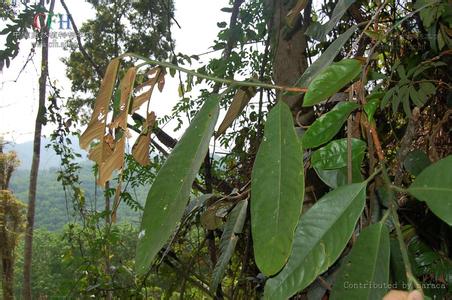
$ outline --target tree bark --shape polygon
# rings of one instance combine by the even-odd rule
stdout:
[[[42,47],[41,56],[41,74],[39,80],[39,104],[35,124],[32,166],[31,165],[30,177],[28,201],[27,220],[25,235],[24,264],[23,274],[24,278],[22,294],[24,299],[28,300],[32,299],[31,279],[32,263],[32,248],[34,224],[35,208],[38,175],[40,158],[41,138],[42,127],[45,122],[45,116],[46,110],[45,106],[46,94],[46,85],[48,74],[49,34],[50,29],[47,25],[46,20],[41,20]],[[55,0],[52,0],[50,4],[49,13],[49,18],[53,12]],[[40,5],[44,6],[46,0],[41,0]]]
[[[13,285],[14,279],[14,264],[12,260],[10,259],[14,256],[12,255],[14,254],[10,253],[9,249],[4,249],[2,255],[2,278],[3,276],[2,284],[3,296],[4,300],[10,300],[14,299],[14,288],[13,290],[14,283]]]
[[[293,86],[308,67],[306,54],[307,44],[305,34],[305,27],[301,23],[301,18],[299,18],[293,28],[289,30],[286,21],[286,17],[291,8],[291,1],[280,0],[269,1],[269,9],[273,9],[272,21],[270,22],[273,28],[269,29],[272,35],[272,52],[274,56],[273,61],[273,79],[277,85],[288,86]],[[302,96],[298,95],[286,95],[282,100],[288,104],[291,109],[294,116],[296,116],[301,107]],[[305,9],[309,9],[310,2]]]

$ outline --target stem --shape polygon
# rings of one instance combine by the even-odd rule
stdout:
[[[407,193],[407,190],[403,188],[390,184],[392,185],[389,185],[390,188],[397,192],[402,193]]]
[[[382,168],[379,168],[375,170],[373,174],[368,177],[365,182],[367,183],[367,184],[373,180],[375,176],[379,174],[382,170]]]
[[[389,209],[388,209],[383,216],[380,221],[381,223],[385,223],[387,219],[390,215],[391,214],[391,210]]]
[[[389,209],[391,213],[399,244],[405,268],[406,274],[408,281],[408,286],[409,290],[413,290],[413,286],[423,294],[422,287],[413,274],[412,271],[411,265],[409,260],[408,253],[406,245],[404,241],[400,223],[397,212],[396,203],[394,199],[394,194],[392,190],[391,191],[392,186],[385,166],[384,165],[382,170],[384,183],[389,195]]]
[[[129,57],[133,57],[144,61],[144,63],[139,64],[137,67],[139,68],[146,65],[156,65],[180,71],[198,78],[200,78],[216,82],[234,86],[247,87],[259,87],[269,89],[273,89],[290,92],[296,92],[303,93],[307,91],[307,88],[290,87],[274,85],[260,82],[258,81],[239,81],[228,79],[220,78],[212,76],[206,74],[202,74],[195,71],[166,62],[159,61],[150,59],[140,55],[132,53],[126,53],[118,57],[120,58]]]

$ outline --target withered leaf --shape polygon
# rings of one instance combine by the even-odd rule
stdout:
[[[208,207],[201,215],[200,220],[203,227],[208,230],[214,230],[220,227],[223,223],[223,219],[227,214],[228,210],[234,205],[231,202],[219,201]]]
[[[227,112],[225,117],[218,129],[215,136],[217,137],[223,134],[232,123],[243,110],[250,100],[256,93],[256,89],[253,87],[245,87],[238,89]]]
[[[102,81],[100,89],[95,102],[94,109],[91,119],[86,130],[81,136],[79,140],[80,148],[87,149],[89,145],[94,139],[98,139],[101,141],[104,135],[106,126],[106,120],[108,112],[108,108],[110,100],[111,99],[116,80],[117,73],[120,61],[116,58],[111,61],[108,66],[104,77]]]
[[[155,123],[156,117],[153,111],[147,116],[145,128],[136,141],[132,149],[132,155],[134,158],[140,165],[145,166],[149,165],[150,162],[149,155],[150,146],[152,129]]]
[[[132,95],[133,87],[136,75],[136,67],[129,68],[127,72],[121,81],[120,86],[120,103],[119,112],[110,125],[111,129],[120,127],[124,130],[128,129],[127,128],[127,118],[131,96]]]
[[[99,166],[99,177],[97,182],[101,186],[105,186],[106,181],[110,179],[112,174],[114,170],[118,170],[122,168],[124,163],[124,158],[125,142],[126,138],[124,134],[115,144],[115,146],[112,152],[108,157],[102,158],[103,162]]]
[[[155,75],[147,81],[137,87],[135,90],[138,91],[146,87],[149,87],[149,89],[134,98],[131,110],[132,113],[139,109],[143,103],[149,101],[152,95],[155,85],[158,84],[158,89],[162,92],[165,82],[165,73],[163,69],[159,67],[151,69],[148,73],[148,77],[150,75]]]

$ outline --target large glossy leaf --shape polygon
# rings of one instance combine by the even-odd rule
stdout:
[[[211,290],[216,290],[218,285],[221,281],[223,277],[226,268],[234,251],[239,237],[238,236],[242,231],[246,217],[247,212],[248,200],[242,200],[236,205],[229,215],[226,223],[224,229],[221,239],[220,244],[220,250],[221,254],[214,269],[212,277]]]
[[[385,224],[378,223],[368,227],[361,232],[349,255],[344,261],[333,288],[330,299],[332,300],[353,299],[370,299],[379,300],[383,298],[387,291],[389,276],[390,244],[389,237],[389,232]]]
[[[450,226],[452,226],[452,155],[450,155],[445,158],[431,165],[423,170],[418,176],[408,189],[409,193],[418,199],[426,202],[431,211]]]
[[[306,33],[306,34],[319,41],[323,41],[326,37],[329,32],[333,29],[340,20],[347,10],[356,0],[339,0],[336,5],[334,9],[331,17],[329,21],[323,25],[316,23],[311,24]]]
[[[359,107],[358,103],[348,102],[340,102],[332,109],[317,119],[308,129],[305,133],[302,138],[302,143],[304,148],[311,148],[319,146],[327,142],[333,138],[340,130],[347,119],[351,112]]]
[[[347,153],[347,139],[332,141],[330,144],[314,152],[311,162],[319,178],[326,184],[332,188],[336,188],[340,186],[348,184]],[[361,165],[365,155],[366,144],[360,140],[352,139],[352,183],[363,182],[363,177],[361,173]]]
[[[251,215],[252,233],[255,261],[260,270],[267,276],[275,274],[283,267],[289,256],[292,245],[293,234],[300,215],[304,195],[303,154],[302,149],[294,128],[292,116],[289,108],[284,102],[280,101],[269,113],[264,132],[264,137],[256,157],[252,173],[251,194]]]
[[[176,227],[182,216],[189,197],[192,184],[205,157],[219,112],[219,95],[212,95],[193,119],[190,125],[160,170],[148,194],[143,214],[136,252],[136,271],[140,274],[146,273],[155,256],[164,245]]]
[[[356,77],[361,71],[361,61],[354,59],[345,59],[343,60],[332,64],[324,69],[321,73],[316,76],[310,84],[304,98],[303,106],[312,106],[328,98],[337,92]]]
[[[347,165],[347,156],[348,150],[347,139],[345,138],[343,139],[335,140],[331,142],[325,146],[317,150],[312,154],[311,159],[311,164],[315,167],[323,169],[336,169],[348,166]],[[363,141],[358,139],[352,138],[352,163],[358,163],[360,165],[364,157],[367,144]]]
[[[348,184],[348,171],[347,167],[336,169],[324,169],[313,167],[319,177],[325,184],[334,189],[340,186]],[[361,162],[352,162],[352,183],[357,183],[363,181],[363,177],[361,173]]]
[[[332,63],[334,59],[343,47],[353,34],[356,30],[358,28],[354,25],[336,39],[331,44],[314,63],[308,67],[302,75],[298,80],[296,84],[297,87],[308,87],[311,82],[314,78],[318,74],[326,67]]]
[[[264,293],[264,298],[274,300],[287,299],[308,286],[320,274],[327,270],[337,259],[345,247],[353,232],[357,221],[364,207],[366,192],[366,183],[364,182],[340,187],[323,196],[317,203],[301,216],[300,221],[297,226],[292,251],[287,263],[281,272],[274,277],[267,280]]]

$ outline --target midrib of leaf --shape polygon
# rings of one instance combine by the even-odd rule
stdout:
[[[195,155],[196,156],[191,159],[190,168],[185,169],[187,170],[187,171],[183,177],[184,177],[183,182],[179,187],[179,188],[176,194],[176,197],[179,197],[183,188],[187,183],[186,182],[187,176],[188,178],[191,172],[190,171],[193,167],[196,161],[196,158],[203,144],[204,139],[206,138],[205,136],[205,132],[203,132],[201,141],[198,144],[196,150]],[[206,119],[207,123],[207,125],[210,125],[211,119],[214,117],[212,116]],[[205,131],[206,131],[210,128],[206,128]],[[210,112],[211,111],[207,112],[210,113]],[[200,124],[203,125],[205,124]]]
[[[308,254],[309,255],[311,253],[314,248],[322,242],[327,232],[329,232],[329,230],[327,231],[325,231],[318,240],[318,242],[313,246],[308,249],[310,251],[306,251],[306,255],[299,261],[304,261]],[[343,213],[336,218],[335,218],[333,222],[329,223],[332,225],[328,227],[331,228],[340,220],[343,215]],[[283,279],[285,280],[279,280],[279,285],[278,283],[277,287],[280,288],[282,284],[283,284],[289,275],[293,273],[292,271],[291,273],[287,273],[287,277],[286,275]],[[349,204],[344,211],[347,211],[350,207],[354,201],[352,199]],[[363,188],[362,188],[351,198],[354,199],[355,199],[357,195],[361,192]],[[365,185],[362,186],[365,187]],[[326,255],[326,250],[325,253]]]
[[[378,246],[376,250],[376,254],[374,260],[373,269],[371,275],[372,275],[371,280],[372,280],[372,282],[375,277],[376,271],[376,267],[378,259],[379,254],[381,247],[380,240],[381,242],[381,230],[380,228],[377,244]],[[371,292],[371,289],[368,289],[367,298],[369,297],[369,293]],[[386,225],[381,225],[384,226]]]
[[[452,189],[447,188],[433,187],[409,187],[408,191],[431,191],[448,192],[452,192]]]
[[[276,214],[276,220],[275,233],[279,232],[280,223],[279,225],[280,208],[281,194],[281,190],[282,158],[282,129],[281,131],[282,123],[282,116],[281,118],[282,112],[282,105],[280,102],[278,109],[278,135],[280,143],[280,147],[278,149],[279,166],[278,171],[278,194]],[[272,256],[273,258],[275,253],[275,252],[271,250]],[[272,238],[273,242],[275,241]]]

